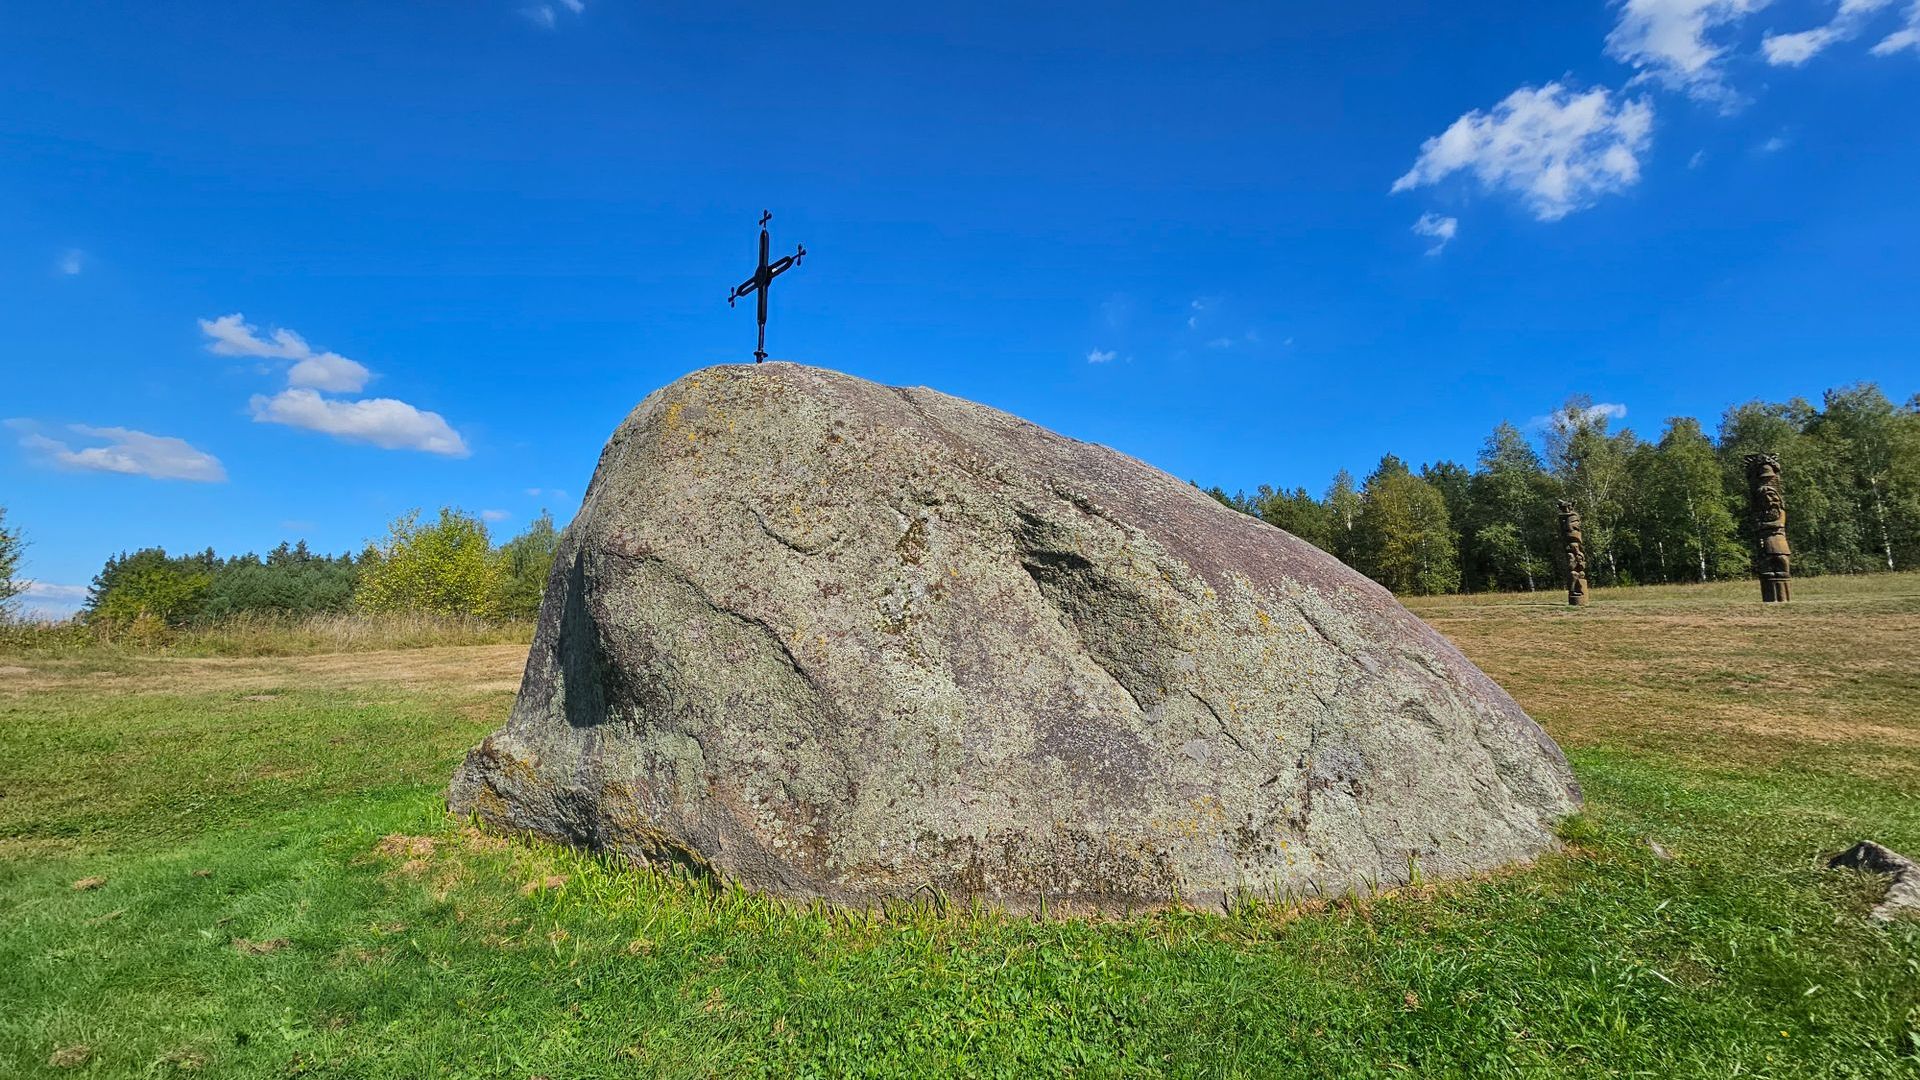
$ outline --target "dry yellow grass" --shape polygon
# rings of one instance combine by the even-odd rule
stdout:
[[[0,669],[0,695],[71,689],[94,693],[161,694],[269,691],[294,685],[304,689],[339,689],[373,686],[405,689],[459,691],[516,691],[527,659],[527,645],[517,643],[321,653],[312,655],[233,658],[142,655],[119,658],[109,667],[103,667],[96,658],[83,655],[51,658],[28,657]]]
[[[1704,762],[1731,757],[1752,765],[1772,764],[1797,748],[1819,746],[1844,752],[1851,760],[1920,775],[1920,653],[1920,574],[1811,578],[1794,582],[1795,600],[1788,605],[1761,605],[1753,582],[1599,591],[1588,609],[1569,609],[1556,594],[1423,598],[1409,604],[1503,686],[1563,744],[1654,750]]]

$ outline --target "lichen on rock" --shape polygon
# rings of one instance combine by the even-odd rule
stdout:
[[[1172,904],[1219,905],[1239,895],[1321,895],[1486,870],[1538,854],[1580,797],[1561,752],[1507,694],[1381,588],[1321,551],[1124,455],[931,390],[891,388],[819,369],[775,363],[705,368],[648,396],[605,447],[581,511],[562,538],[522,687],[508,723],[467,756],[450,788],[450,807],[505,828],[722,876],[773,894],[856,905],[929,893],[1030,909],[1126,911]]]

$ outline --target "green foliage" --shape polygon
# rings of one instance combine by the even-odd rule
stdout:
[[[109,558],[90,585],[86,610],[89,620],[126,624],[145,617],[169,626],[249,615],[295,616],[347,610],[356,574],[352,558],[313,555],[303,541],[294,547],[283,543],[263,559],[251,553],[223,559],[210,550],[178,558],[157,547]]]
[[[91,616],[111,623],[130,624],[152,621],[171,626],[181,625],[200,614],[213,577],[211,555],[172,558],[161,548],[148,548],[111,560],[94,582]]]
[[[1553,569],[1556,540],[1555,486],[1547,475],[1536,452],[1515,426],[1502,422],[1486,440],[1469,486],[1465,544],[1468,570],[1462,585],[1534,592]]]
[[[353,557],[314,555],[303,540],[296,545],[281,544],[263,559],[251,554],[227,560],[212,578],[203,613],[213,619],[245,613],[270,613],[296,616],[349,610],[357,573]]]
[[[1543,459],[1519,428],[1503,423],[1490,435],[1473,469],[1445,461],[1421,467],[1417,476],[1445,508],[1441,518],[1425,491],[1377,473],[1363,489],[1342,469],[1321,499],[1262,486],[1254,496],[1211,489],[1214,499],[1303,537],[1398,591],[1558,589],[1564,570],[1556,501],[1570,499],[1582,514],[1590,578],[1597,584],[1699,582],[1748,576],[1755,542],[1747,512],[1746,454],[1771,453],[1781,457],[1795,576],[1920,567],[1920,394],[1897,407],[1871,383],[1829,391],[1818,408],[1801,399],[1775,404],[1752,402],[1727,410],[1714,440],[1690,417],[1671,418],[1657,443],[1645,443],[1630,430],[1612,431],[1613,411],[1580,394],[1570,398],[1545,422]],[[1444,573],[1432,563],[1451,547],[1454,568]],[[1376,498],[1390,498],[1393,505],[1369,507]]]
[[[1336,473],[1324,500],[1328,516],[1327,532],[1331,545],[1322,547],[1351,565],[1355,564],[1356,550],[1355,533],[1362,505],[1361,497],[1356,489],[1351,474],[1344,468]]]
[[[498,614],[508,577],[504,563],[494,555],[485,525],[477,517],[444,507],[434,523],[422,525],[416,510],[393,520],[387,539],[362,558],[355,604],[370,612],[424,612],[442,615],[491,617]]]
[[[11,611],[12,601],[24,590],[25,584],[16,578],[24,547],[24,541],[20,531],[5,528],[6,508],[0,506],[0,617]]]
[[[553,562],[559,539],[551,514],[543,510],[540,516],[522,533],[501,546],[499,556],[502,563],[503,577],[497,608],[499,613],[511,617],[531,618],[536,615]]]
[[[1393,591],[1420,595],[1456,591],[1460,585],[1460,570],[1445,497],[1437,486],[1412,474],[1400,460],[1388,454],[1364,484],[1362,506],[1355,526],[1357,567]]]
[[[160,645],[156,628],[176,631],[185,626],[247,626],[266,629],[297,624],[303,619],[358,610],[382,614],[399,612],[454,618],[531,618],[536,612],[559,538],[552,517],[544,512],[522,533],[494,552],[484,526],[471,516],[445,509],[436,523],[422,526],[416,513],[397,519],[384,543],[369,546],[363,556],[315,554],[304,542],[282,543],[263,557],[251,553],[224,558],[209,550],[189,556],[171,557],[164,549],[152,548],[109,558],[90,585],[86,617],[104,627],[142,623],[142,637]]]
[[[1658,446],[1641,458],[1645,463],[1636,481],[1644,493],[1644,515],[1638,532],[1643,550],[1651,539],[1660,568],[1658,580],[1696,580],[1701,582],[1744,575],[1753,558],[1738,541],[1734,497],[1725,490],[1722,468],[1712,445],[1694,418],[1671,418]]]
[[[1275,491],[1263,484],[1255,501],[1255,513],[1265,521],[1325,550],[1331,550],[1333,539],[1331,510],[1317,500],[1302,486],[1291,492]]]
[[[1629,431],[1616,436],[1609,431],[1610,417],[1583,394],[1571,397],[1551,418],[1546,437],[1549,465],[1565,497],[1573,501],[1581,513],[1590,568],[1604,568],[1603,580],[1610,584],[1622,584],[1618,532],[1632,493],[1627,462],[1634,440]]]

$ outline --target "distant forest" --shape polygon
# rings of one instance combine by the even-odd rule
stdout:
[[[530,618],[536,613],[559,539],[551,516],[544,512],[525,531],[495,547],[481,519],[449,507],[425,522],[416,510],[395,519],[383,541],[370,544],[357,556],[313,553],[304,542],[280,545],[263,557],[252,553],[223,557],[212,550],[176,556],[156,547],[110,557],[91,583],[82,616],[89,622],[116,625],[145,622],[172,627],[215,621],[238,615],[300,616],[356,610],[492,618]]]
[[[1324,549],[1396,592],[1417,594],[1563,588],[1564,561],[1557,538],[1557,500],[1570,499],[1582,514],[1590,580],[1606,586],[1739,578],[1752,573],[1753,543],[1746,507],[1745,454],[1773,453],[1781,459],[1794,574],[1859,573],[1920,567],[1920,394],[1897,407],[1872,383],[1827,392],[1818,408],[1800,397],[1784,403],[1751,402],[1727,409],[1713,438],[1694,417],[1671,417],[1656,442],[1645,441],[1630,429],[1612,430],[1609,411],[1580,396],[1569,400],[1545,424],[1543,453],[1512,423],[1497,426],[1471,467],[1447,460],[1413,469],[1391,453],[1359,484],[1343,469],[1319,498],[1303,487],[1286,492],[1263,485],[1254,494],[1209,490],[1222,503],[1266,521]]]

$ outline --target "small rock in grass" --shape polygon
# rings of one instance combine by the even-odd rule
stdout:
[[[83,1044],[75,1044],[55,1051],[48,1059],[49,1066],[56,1068],[75,1068],[88,1062],[92,1056],[91,1048]]]
[[[73,882],[71,888],[76,891],[86,891],[98,888],[107,883],[108,879],[102,876],[88,876]]]
[[[1884,901],[1869,913],[1875,920],[1888,921],[1902,914],[1920,912],[1920,865],[1907,857],[1872,841],[1862,841],[1828,861],[1828,868],[1849,868],[1889,876],[1891,880]]]

